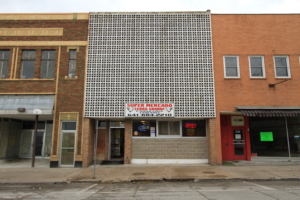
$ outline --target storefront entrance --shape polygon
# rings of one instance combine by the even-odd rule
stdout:
[[[226,161],[235,160],[251,160],[249,133],[246,127],[248,125],[244,116],[221,116],[221,120],[222,152],[222,160]]]
[[[124,160],[124,128],[111,128],[110,135],[110,153],[111,151],[110,157],[111,159]]]

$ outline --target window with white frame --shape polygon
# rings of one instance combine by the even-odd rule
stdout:
[[[43,50],[42,53],[41,69],[40,73],[40,77],[43,79],[50,79],[54,78],[54,74],[55,56],[55,50]]]
[[[224,66],[225,78],[238,78],[240,77],[239,68],[239,57],[237,56],[224,56]]]
[[[21,74],[20,78],[23,79],[33,79],[34,77],[34,70],[35,66],[36,52],[35,50],[23,50],[22,55],[22,65]]]
[[[10,55],[10,51],[8,50],[0,50],[0,79],[5,79],[7,78],[8,70],[9,59]]]
[[[250,73],[250,77],[253,78],[265,78],[264,60],[264,57],[262,56],[249,56]]]
[[[158,135],[161,136],[179,136],[181,135],[180,130],[180,121],[158,121]]]
[[[290,73],[290,69],[289,65],[288,56],[274,56],[275,75],[277,79],[278,78],[289,78],[291,77]]]

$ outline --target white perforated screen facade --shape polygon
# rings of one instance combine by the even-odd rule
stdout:
[[[109,118],[124,117],[125,103],[175,103],[175,117],[187,117],[208,118],[215,117],[215,109],[212,55],[211,30],[210,13],[190,13],[90,13],[90,19],[89,42],[86,92],[85,117],[105,117]]]

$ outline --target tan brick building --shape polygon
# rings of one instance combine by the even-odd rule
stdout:
[[[300,14],[212,14],[212,34],[216,100],[216,150],[218,165],[223,160],[251,160],[251,156],[272,157],[299,157],[299,123],[300,95],[299,91],[300,77],[299,58],[300,52],[299,48]]]
[[[66,166],[82,167],[83,143],[83,102],[88,30],[88,14],[81,14],[0,14],[0,145],[0,158],[28,158],[32,157],[33,148],[32,148],[35,120],[38,115],[38,122],[35,153],[36,158],[49,158],[51,167]]]

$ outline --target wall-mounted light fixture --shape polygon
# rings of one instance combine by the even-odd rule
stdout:
[[[20,112],[25,112],[27,110],[24,108],[18,108],[17,111]]]

